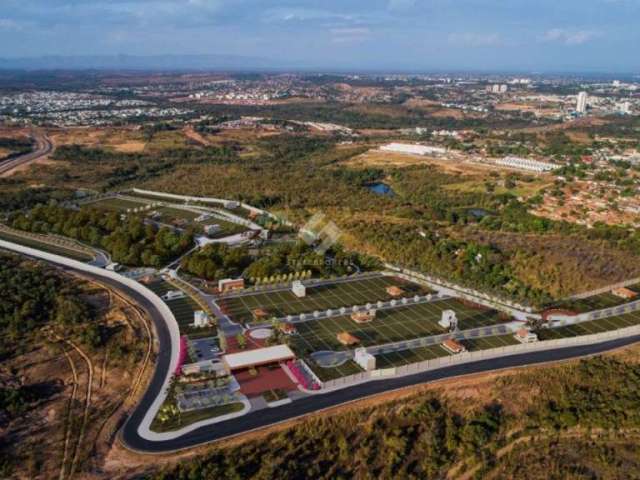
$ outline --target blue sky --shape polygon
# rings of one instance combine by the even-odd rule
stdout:
[[[326,0],[320,1],[258,0],[0,0],[0,57],[125,54],[140,55],[177,54],[218,54],[260,57],[314,67],[350,69],[407,69],[411,70],[456,69],[549,71],[583,70],[636,72],[640,70],[640,28],[640,0]]]

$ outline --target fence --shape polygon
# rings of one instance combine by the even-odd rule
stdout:
[[[577,300],[585,298],[610,292],[612,290],[619,288],[627,287],[635,284],[640,283],[640,277],[638,277],[613,284],[596,289],[586,292],[584,292],[567,297],[566,300]]]
[[[319,310],[298,314],[285,316],[277,319],[279,321],[284,321],[294,323],[300,323],[313,320],[317,320],[330,318],[347,315],[357,312],[371,310],[369,309],[386,310],[406,306],[433,302],[443,300],[451,297],[441,294],[430,294],[423,296],[406,297],[399,299],[395,299],[387,301],[379,301],[375,303],[369,303],[365,305],[356,305],[348,307],[342,307],[320,311]]]
[[[465,352],[458,354],[410,364],[393,368],[364,372],[324,382],[323,390],[330,390],[344,388],[375,379],[393,376],[402,376],[420,373],[454,365],[463,364],[477,361],[530,352],[550,350],[558,348],[594,344],[640,334],[640,325],[589,335],[508,346],[472,352]]]
[[[554,328],[560,327],[566,325],[570,325],[594,320],[601,319],[633,312],[640,309],[640,300],[634,301],[621,305],[575,315],[553,314],[549,315],[549,320]]]
[[[455,292],[455,296],[488,306],[489,307],[503,310],[507,309],[513,314],[520,317],[525,312],[530,314],[533,308],[507,300],[498,298],[488,294],[460,286],[444,280],[390,264],[387,263],[383,266],[392,274],[397,275],[412,281],[419,280],[434,288],[446,288]]]

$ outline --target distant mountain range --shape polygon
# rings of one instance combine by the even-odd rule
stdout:
[[[273,70],[285,68],[296,68],[295,64],[281,61],[275,62],[265,58],[228,55],[161,55],[145,56],[123,55],[95,55],[90,56],[52,56],[0,58],[0,70],[80,70],[84,69],[107,70],[227,70],[240,71]]]

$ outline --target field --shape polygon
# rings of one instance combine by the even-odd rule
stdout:
[[[347,376],[362,372],[362,368],[352,360],[350,360],[341,365],[336,367],[326,368],[321,367],[316,364],[310,359],[306,359],[307,363],[320,380],[324,382]]]
[[[4,231],[0,231],[0,239],[33,248],[41,250],[46,252],[63,256],[76,260],[85,262],[93,260],[93,257],[83,252],[62,246],[37,240],[37,239],[24,236],[11,234]]]
[[[545,340],[570,337],[599,333],[618,329],[640,324],[640,312],[632,312],[623,315],[585,322],[579,324],[551,329],[543,329],[539,331],[539,336],[540,340]]]
[[[628,300],[609,293],[606,293],[572,301],[563,302],[558,308],[566,309],[574,311],[578,313],[586,312],[594,310],[609,308],[627,303],[636,299]],[[627,288],[634,291],[640,292],[639,284]]]
[[[202,309],[191,297],[187,297],[166,301],[166,303],[176,318],[182,333],[187,333],[192,331],[192,327],[188,327],[194,320],[193,315],[194,311]],[[159,296],[164,295],[167,291],[178,289],[165,282],[160,280],[146,286]],[[206,336],[215,336],[216,334],[214,326],[204,329],[193,330],[200,333],[206,333]]]
[[[499,312],[491,310],[480,310],[469,307],[454,299],[448,299],[436,302],[406,306],[378,312],[376,319],[367,324],[357,324],[348,316],[297,323],[298,334],[295,338],[295,347],[300,351],[311,353],[315,351],[330,350],[342,350],[346,348],[337,341],[336,335],[341,332],[349,332],[360,340],[360,345],[365,346],[378,345],[445,333],[444,329],[438,325],[443,310],[451,309],[456,312],[460,330],[496,324],[500,322]]]
[[[315,287],[307,288],[307,296],[303,298],[296,297],[290,290],[252,294],[224,299],[220,300],[220,306],[234,321],[250,323],[253,321],[251,311],[257,308],[263,308],[272,316],[281,317],[291,314],[296,314],[356,305],[362,305],[392,298],[386,291],[387,286],[396,285],[401,287],[405,292],[405,296],[428,293],[427,289],[416,284],[412,284],[397,278],[382,276],[373,278],[349,280]]]
[[[151,209],[142,211],[149,214],[152,210],[160,213],[158,221],[162,223],[171,224],[188,222],[196,226],[198,230],[203,231],[201,226],[213,224],[218,224],[221,228],[220,234],[229,235],[239,233],[247,229],[240,225],[214,217],[211,217],[202,222],[193,222],[201,214],[169,206],[158,206]],[[124,211],[130,209],[148,206],[146,199],[138,201],[132,198],[107,198],[86,204],[95,208],[119,211]]]

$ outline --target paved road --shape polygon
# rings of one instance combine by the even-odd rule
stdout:
[[[152,442],[140,437],[137,433],[137,427],[139,420],[150,404],[149,391],[154,391],[156,376],[144,398],[122,431],[122,439],[126,446],[135,450],[152,453],[160,453],[188,448],[198,445],[238,435],[338,405],[381,393],[414,385],[459,376],[495,370],[563,360],[600,353],[640,341],[640,335],[614,340],[592,345],[568,347],[551,350],[521,354],[451,366],[407,376],[374,381],[329,393],[310,396],[284,406],[256,411],[232,420],[200,428],[176,439],[158,442]]]
[[[33,161],[50,153],[53,149],[53,145],[49,139],[43,134],[37,132],[34,136],[36,143],[36,149],[33,151],[24,155],[10,159],[0,163],[0,175],[4,174],[20,166]]]
[[[138,431],[146,413],[160,393],[170,365],[172,348],[169,328],[162,315],[148,298],[115,280],[96,275],[97,280],[122,291],[147,310],[154,325],[159,346],[159,354],[156,360],[156,366],[149,385],[140,402],[130,414],[121,431],[121,438],[124,444],[131,449],[149,453],[160,453],[184,449],[245,433],[356,400],[385,392],[453,377],[501,369],[558,361],[600,353],[640,341],[640,335],[607,341],[591,345],[565,347],[549,350],[525,353],[449,366],[434,370],[401,377],[395,377],[369,382],[323,394],[311,395],[281,407],[264,409],[227,421],[199,428],[185,435],[172,440],[154,441],[143,438]],[[93,276],[90,272],[80,271],[82,275]]]

